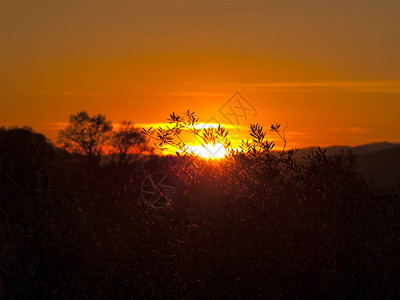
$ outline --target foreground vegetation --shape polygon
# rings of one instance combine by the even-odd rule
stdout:
[[[0,243],[0,296],[6,299],[38,298],[170,298],[327,297],[331,298],[358,297],[400,297],[400,200],[398,195],[375,194],[355,170],[355,156],[350,153],[328,156],[321,150],[304,159],[304,163],[294,162],[291,150],[274,155],[261,126],[251,127],[251,140],[243,145],[244,151],[232,152],[227,159],[216,161],[184,156],[185,169],[170,169],[178,178],[180,189],[179,201],[166,210],[154,210],[145,205],[140,197],[140,187],[144,177],[144,170],[157,170],[166,166],[170,159],[153,155],[128,157],[128,151],[114,159],[101,159],[98,144],[95,152],[68,152],[50,144],[43,135],[17,128],[0,130]],[[184,160],[175,159],[177,166]],[[166,132],[160,132],[161,139]]]

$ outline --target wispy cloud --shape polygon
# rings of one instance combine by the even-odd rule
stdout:
[[[288,131],[284,134],[287,136],[291,136],[296,137],[307,135],[306,134],[305,132],[295,131]]]
[[[206,98],[219,97],[227,97],[227,93],[215,92],[202,92],[198,91],[188,92],[182,92],[176,91],[178,92],[150,92],[146,93],[146,95],[157,96],[164,96],[183,97],[202,97]]]
[[[38,125],[42,128],[44,128],[50,130],[60,130],[65,128],[68,124],[67,122],[43,122]]]
[[[377,88],[363,89],[359,90],[362,92],[373,93],[388,93],[399,94],[400,92],[400,87],[396,88]]]
[[[400,80],[375,80],[371,81],[333,81],[299,82],[272,82],[250,83],[245,84],[241,85],[243,89],[260,90],[277,91],[294,90],[292,89],[301,90],[306,90],[308,91],[324,89],[334,89],[349,90],[363,92],[388,93],[400,93]]]
[[[42,122],[38,125],[42,128],[50,130],[60,130],[65,128],[70,124],[67,122]],[[115,122],[112,123],[113,129],[118,129],[121,127],[121,123]],[[143,127],[139,125],[141,124],[134,124],[135,127]],[[154,123],[157,124],[165,124],[163,123]]]
[[[369,130],[364,128],[358,127],[329,127],[328,130],[332,132],[339,132],[356,133],[365,133],[369,131]]]
[[[213,128],[217,128],[220,125],[226,129],[247,129],[247,127],[243,126],[235,126],[231,124],[206,123],[198,123],[196,126],[197,129]],[[51,130],[57,130],[64,129],[70,123],[66,122],[42,122],[38,124],[41,128],[43,128]],[[168,127],[170,128],[174,126],[174,123],[163,122],[161,123],[134,123],[133,125],[136,127],[142,128],[142,127],[147,129],[151,127],[154,128],[160,128],[158,127],[164,128],[164,129]],[[117,129],[121,127],[121,123],[113,122],[113,129]]]
[[[27,91],[0,91],[1,94],[11,94],[32,95],[56,95],[77,96],[99,96],[106,95],[109,93],[97,92],[93,92],[87,91],[89,92],[77,91],[56,91],[36,90],[29,90]]]
[[[217,128],[220,125],[226,129],[247,129],[247,127],[243,126],[236,126],[231,124],[227,124],[221,123],[222,124],[214,123],[198,123],[196,126],[197,129],[213,128]],[[170,128],[174,126],[174,124],[165,122],[163,123],[136,123],[135,126],[146,128],[146,129],[151,127],[154,128],[159,128],[159,127],[163,128],[170,127]]]

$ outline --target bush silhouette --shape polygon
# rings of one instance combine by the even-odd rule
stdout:
[[[54,146],[41,134],[36,133],[28,126],[23,128],[0,129],[0,157],[1,181],[3,188],[8,190],[7,195],[3,195],[3,198],[15,193],[18,194],[23,194],[28,197],[36,193],[41,186],[46,184],[47,176],[46,172],[51,172],[50,168],[52,167],[55,158],[56,150]]]
[[[399,297],[399,289],[400,201],[397,195],[376,195],[355,170],[355,155],[345,152],[329,156],[321,149],[300,161],[294,159],[295,150],[275,151],[264,128],[254,124],[250,129],[250,139],[244,142],[240,151],[233,148],[226,159],[209,161],[184,152],[175,157],[149,155],[143,165],[151,171],[166,167],[173,160],[171,171],[180,179],[183,200],[189,204],[183,209],[152,210],[142,203],[139,192],[144,176],[142,162],[128,161],[123,165],[106,159],[95,169],[88,169],[80,154],[73,154],[54,147],[44,137],[27,128],[0,129],[1,184],[0,189],[0,236],[2,243],[0,250],[0,295],[4,298],[194,298],[201,296],[212,298],[349,298]],[[185,125],[181,119],[173,123],[170,133],[154,130],[158,147],[175,139],[175,146],[185,149],[177,137],[185,127],[175,128],[175,124]],[[223,129],[192,132],[217,143],[228,136]],[[277,124],[269,130],[285,139],[284,132]],[[189,113],[189,124],[196,118]]]

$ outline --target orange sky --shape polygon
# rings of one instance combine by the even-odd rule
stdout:
[[[257,122],[267,126],[271,123],[289,123],[287,134],[291,146],[330,145],[355,145],[379,141],[400,142],[400,40],[398,36],[400,28],[400,2],[363,0],[343,1],[149,1],[8,1],[2,5],[0,13],[0,126],[29,125],[53,139],[70,115],[84,109],[91,114],[102,113],[115,122],[127,120],[142,124],[165,122],[170,112],[181,113],[188,109],[196,112],[204,123],[213,118],[223,123],[228,123],[220,109],[236,91],[240,92],[256,111],[240,121],[240,127]],[[245,134],[245,129],[237,134]]]

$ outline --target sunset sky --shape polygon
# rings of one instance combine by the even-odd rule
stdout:
[[[65,1],[15,1],[2,1],[0,13],[0,126],[29,125],[54,141],[58,130],[64,127],[70,115],[84,109],[91,114],[103,113],[109,119],[117,123],[128,120],[140,125],[165,122],[170,112],[182,113],[187,110],[195,111],[202,122],[217,122],[229,124],[224,108],[235,107],[229,100],[237,91],[246,99],[243,103],[252,109],[233,129],[245,137],[247,123],[260,123],[268,127],[272,123],[288,123],[287,136],[290,145],[301,147],[316,145],[357,145],[379,141],[400,142],[400,0],[294,1],[236,1],[131,1]]]

